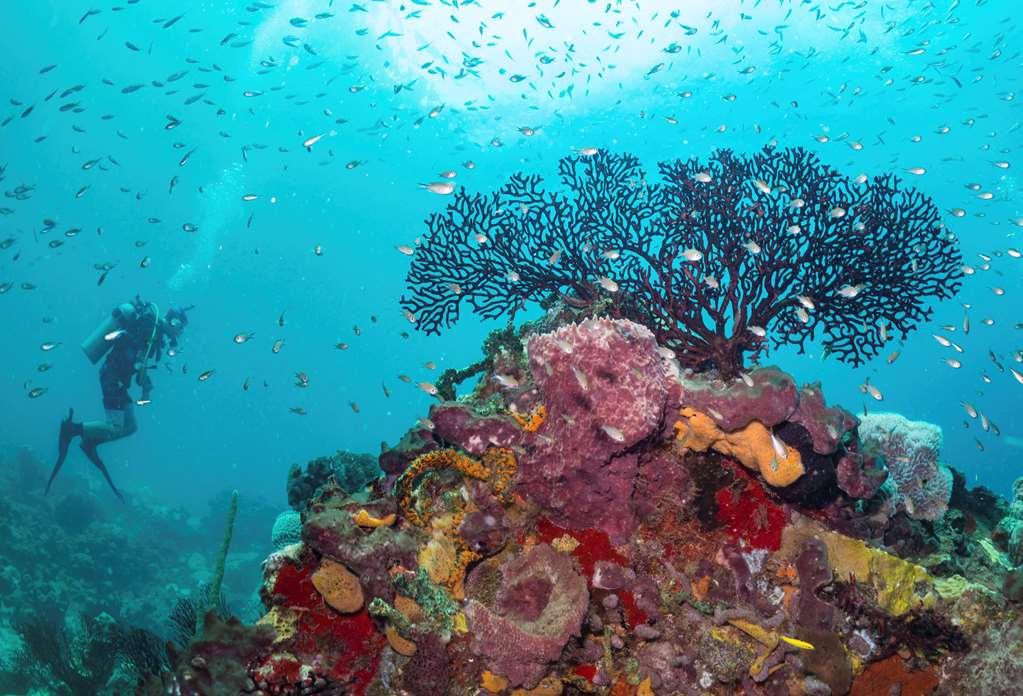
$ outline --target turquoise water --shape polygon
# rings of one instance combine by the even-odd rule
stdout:
[[[518,170],[555,178],[557,159],[585,147],[635,153],[654,178],[658,160],[706,156],[719,147],[750,153],[769,143],[808,147],[845,174],[895,172],[947,210],[946,225],[958,236],[966,263],[978,270],[907,341],[894,365],[880,358],[856,370],[821,357],[818,345],[802,356],[784,348],[767,356],[803,381],[822,380],[828,400],[856,411],[880,407],[943,426],[946,462],[1004,494],[1020,471],[1023,431],[1017,410],[1023,388],[1008,371],[1023,345],[1019,304],[1023,263],[1004,252],[1022,246],[1018,190],[1021,77],[1016,7],[1006,0],[934,2],[486,2],[179,2],[8,2],[0,10],[8,34],[0,70],[2,191],[34,186],[27,199],[3,198],[2,237],[16,240],[0,254],[0,282],[15,284],[0,297],[5,371],[0,444],[30,447],[48,465],[55,453],[56,428],[68,405],[88,419],[102,416],[96,371],[77,346],[112,307],[139,294],[163,307],[194,305],[179,354],[155,371],[152,403],[138,410],[139,432],[101,450],[116,482],[130,494],[145,488],[166,504],[198,506],[224,488],[283,507],[287,466],[340,449],[377,452],[382,440],[394,442],[433,400],[414,385],[479,358],[481,339],[501,322],[483,323],[468,313],[440,337],[416,333],[399,308],[409,258],[394,249],[425,233],[424,220],[449,200],[419,187],[452,169],[456,186],[486,193]],[[1001,431],[997,437],[964,413],[963,400],[981,410]],[[885,396],[880,405],[858,388],[868,376]],[[94,475],[74,449],[65,469]],[[947,335],[965,350],[955,356],[930,336]],[[294,387],[296,371],[309,375],[308,388]],[[100,263],[116,264],[99,286]],[[234,335],[252,332],[252,340],[236,345]]]

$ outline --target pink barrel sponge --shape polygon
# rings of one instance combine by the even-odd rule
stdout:
[[[520,556],[513,557],[498,566],[494,561],[482,563],[471,571],[466,582],[467,601],[464,609],[472,638],[471,649],[484,659],[489,670],[508,679],[510,686],[533,688],[546,673],[549,664],[557,660],[569,638],[578,634],[590,600],[586,582],[572,557],[558,552],[548,544],[538,544]]]
[[[675,362],[660,351],[650,330],[631,321],[599,318],[566,325],[552,332],[531,337],[527,345],[530,369],[547,412],[546,421],[526,443],[519,461],[518,491],[544,509],[555,524],[576,529],[595,528],[607,532],[614,543],[623,543],[637,526],[632,496],[638,468],[638,450],[668,433],[679,404],[680,389]]]

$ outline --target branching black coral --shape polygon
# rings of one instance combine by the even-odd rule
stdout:
[[[402,305],[415,320],[418,329],[435,334],[457,322],[462,303],[467,303],[473,312],[487,319],[515,313],[527,301],[539,302],[552,293],[563,293],[580,302],[590,302],[602,292],[599,279],[615,276],[620,242],[648,234],[647,227],[659,216],[662,205],[654,190],[643,186],[645,175],[635,156],[603,154],[592,157],[564,158],[559,163],[560,178],[569,195],[543,190],[541,177],[516,174],[496,193],[485,195],[459,190],[445,211],[429,217],[423,244],[415,252],[407,280],[410,293],[402,298]]]
[[[902,338],[931,314],[930,300],[950,297],[959,289],[961,259],[954,237],[943,227],[936,204],[920,192],[904,188],[893,174],[847,179],[804,149],[765,149],[748,158],[720,149],[705,163],[697,159],[660,163],[661,184],[648,184],[636,157],[606,153],[561,159],[558,172],[566,194],[545,192],[538,176],[515,175],[502,189],[488,196],[459,192],[444,213],[431,216],[423,243],[415,252],[402,304],[420,329],[433,334],[457,321],[462,301],[485,319],[513,313],[525,303],[558,294],[573,302],[589,303],[601,294],[613,296],[612,312],[647,325],[685,366],[736,375],[746,356],[757,354],[770,342],[804,347],[818,337],[827,352],[855,366],[877,355],[889,339]]]

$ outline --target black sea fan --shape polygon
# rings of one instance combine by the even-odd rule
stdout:
[[[645,186],[645,176],[635,156],[600,153],[594,156],[567,157],[559,161],[559,175],[567,194],[545,191],[541,177],[516,174],[497,192],[487,195],[458,190],[446,210],[427,219],[428,230],[414,254],[407,278],[408,294],[402,297],[402,305],[419,330],[435,334],[457,322],[462,303],[467,303],[474,313],[488,319],[514,314],[527,301],[540,301],[555,293],[579,302],[588,302],[608,292],[599,280],[615,278],[621,241],[650,234],[647,229],[663,211],[658,188]]]
[[[826,351],[855,366],[877,355],[887,341],[902,337],[931,315],[930,300],[952,297],[961,285],[961,259],[954,236],[944,229],[935,203],[889,174],[851,179],[826,166],[807,150],[766,148],[749,158],[720,149],[705,164],[697,159],[660,163],[661,184],[649,185],[635,157],[605,153],[561,159],[558,172],[571,197],[541,190],[539,177],[515,176],[505,187],[487,197],[460,193],[444,214],[431,216],[423,245],[416,251],[407,281],[411,294],[402,301],[421,329],[433,334],[456,321],[462,300],[484,318],[494,318],[556,292],[586,303],[602,293],[614,296],[610,311],[644,324],[690,368],[719,370],[726,377],[739,373],[747,356],[755,356],[771,341],[804,349],[808,341],[819,337]]]
[[[661,164],[666,204],[665,233],[645,267],[634,270],[644,281],[635,297],[640,308],[651,315],[660,340],[680,354],[685,364],[733,373],[741,367],[743,353],[758,353],[769,338],[777,345],[794,344],[803,352],[807,341],[819,336],[826,352],[856,366],[877,355],[889,339],[903,338],[932,312],[927,300],[953,297],[960,285],[962,260],[954,236],[944,229],[938,208],[930,198],[913,189],[903,189],[894,175],[845,177],[802,148],[782,150],[767,148],[748,158],[725,149],[714,153],[707,164],[694,159]],[[685,261],[686,249],[699,250],[701,259]]]

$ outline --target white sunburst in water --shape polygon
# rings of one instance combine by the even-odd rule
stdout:
[[[392,90],[408,84],[423,108],[441,104],[462,109],[500,109],[503,116],[520,109],[540,113],[570,109],[580,96],[618,100],[624,91],[637,88],[677,91],[683,79],[705,79],[719,73],[730,78],[745,68],[747,77],[770,70],[772,52],[839,50],[839,34],[825,30],[814,14],[790,4],[762,3],[755,8],[756,22],[735,7],[720,10],[716,0],[686,2],[601,0],[546,0],[494,3],[442,1],[349,3],[344,9],[332,8],[333,16],[316,20],[324,5],[313,0],[285,0],[261,23],[253,44],[252,62],[283,52],[290,68],[327,58],[337,63],[349,88],[356,91],[373,87]],[[892,9],[884,19],[879,15],[860,25],[881,35],[895,13]],[[301,50],[303,41],[315,46],[316,57]],[[776,27],[776,33],[764,32],[763,27]],[[287,37],[296,47],[282,44]]]

